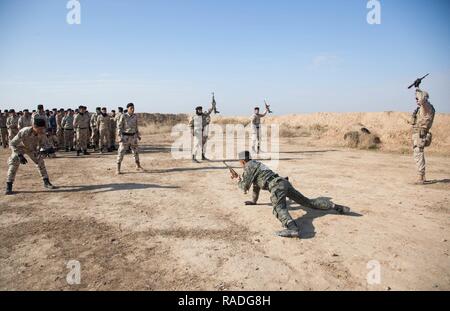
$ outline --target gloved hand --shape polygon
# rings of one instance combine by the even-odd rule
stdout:
[[[258,204],[252,201],[246,201],[245,204],[247,206],[254,206]]]
[[[46,149],[42,148],[40,149],[40,153],[41,155],[45,155],[47,156],[55,153],[55,151],[53,147],[51,147]]]
[[[26,165],[28,162],[25,157],[21,154],[18,155],[19,159],[19,160],[22,165]]]

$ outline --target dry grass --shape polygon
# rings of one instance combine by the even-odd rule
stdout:
[[[278,124],[280,128],[280,136],[289,138],[302,137],[309,137],[321,145],[328,146],[339,146],[366,149],[378,149],[382,151],[407,153],[411,153],[411,127],[406,123],[410,117],[409,113],[393,112],[380,112],[378,113],[319,113],[299,115],[271,116],[264,119],[264,124]],[[175,124],[188,122],[189,115],[141,114],[141,121],[145,125],[144,134],[168,133]],[[433,145],[427,150],[431,153],[446,155],[450,155],[450,114],[437,114],[433,128]],[[240,124],[246,126],[250,123],[249,117],[230,117],[212,116],[212,122],[219,125],[234,124]],[[346,134],[358,131],[359,135],[356,144],[345,139]],[[372,133],[366,135],[360,131],[362,127],[366,128]]]

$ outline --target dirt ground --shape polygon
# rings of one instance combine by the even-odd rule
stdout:
[[[262,193],[259,206],[247,207],[242,203],[250,198],[238,191],[221,161],[197,164],[171,159],[169,136],[146,136],[142,144],[141,162],[147,171],[142,173],[135,172],[131,155],[127,155],[123,165],[124,175],[115,176],[115,155],[94,155],[78,159],[72,154],[60,154],[59,158],[46,161],[52,182],[61,188],[50,192],[44,190],[36,168],[32,165],[20,168],[15,186],[16,196],[0,196],[0,290],[450,290],[450,157],[428,156],[428,176],[433,182],[425,186],[412,185],[416,177],[412,155],[405,155],[315,146],[311,138],[282,139],[279,174],[290,177],[291,182],[308,197],[326,196],[352,209],[352,214],[345,216],[306,209],[290,203],[291,213],[301,226],[302,239],[282,239],[273,235],[281,226],[273,215],[268,192]],[[69,260],[78,260],[81,265],[81,285],[68,285],[65,278],[69,270],[66,266]],[[368,261],[379,261],[381,274],[380,285],[368,285]],[[5,180],[8,150],[0,150],[0,180]]]

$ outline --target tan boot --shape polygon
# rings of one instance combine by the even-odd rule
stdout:
[[[121,163],[117,164],[117,168],[116,173],[118,175],[122,174],[121,171],[121,164],[119,164]]]

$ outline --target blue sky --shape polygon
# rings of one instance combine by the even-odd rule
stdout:
[[[302,113],[321,111],[351,112],[356,111],[411,111],[414,107],[414,93],[405,89],[417,76],[432,73],[422,86],[431,93],[431,101],[439,112],[450,112],[450,0],[381,0],[381,25],[368,25],[366,0],[327,0],[317,1],[283,0],[278,1],[236,0],[175,0],[81,0],[81,25],[66,24],[67,0],[0,0],[0,108],[32,108],[41,103],[48,107],[103,106],[111,108],[134,101],[139,112],[191,112],[196,105],[209,106],[211,92],[215,92],[220,110],[227,115],[249,114],[256,105],[263,106],[263,99],[268,99],[277,114]]]

